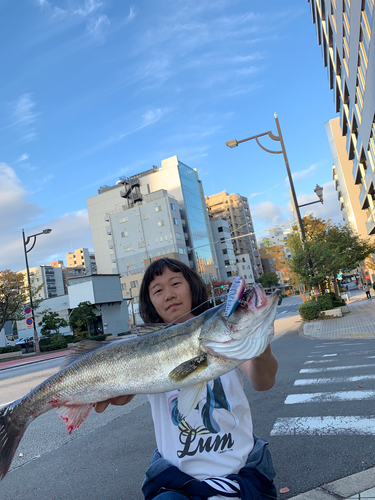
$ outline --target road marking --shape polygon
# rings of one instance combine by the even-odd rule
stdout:
[[[363,364],[365,365],[345,366],[332,367],[324,368],[315,368],[301,369],[299,373],[316,373],[332,371],[346,370],[363,368],[374,367],[375,367],[375,364]]]
[[[358,382],[364,380],[375,380],[375,375],[362,375],[364,376],[342,377],[325,378],[305,379],[298,379],[294,382],[294,386],[314,385],[318,384],[335,383]]]
[[[337,356],[336,352],[335,354],[326,354],[322,356],[324,357],[332,357]]]
[[[273,427],[270,434],[271,436],[284,435],[323,435],[327,436],[332,435],[346,434],[353,435],[375,435],[375,416],[366,417],[354,416],[325,416],[323,417],[312,417],[278,418]]]
[[[329,363],[336,360],[332,359],[326,359],[324,360],[311,360],[304,362],[304,364],[321,363]]]
[[[369,390],[365,391],[351,391],[331,392],[309,393],[288,395],[284,403],[285,404],[291,404],[324,402],[343,401],[355,401],[362,400],[375,399],[375,390]]]

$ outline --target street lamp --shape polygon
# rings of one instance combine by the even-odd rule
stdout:
[[[40,354],[39,340],[37,331],[36,326],[34,310],[33,303],[31,285],[29,267],[27,253],[31,251],[34,247],[36,243],[36,236],[43,234],[49,234],[53,229],[45,229],[41,232],[25,237],[24,229],[22,229],[24,250],[25,256],[27,276],[29,293],[30,301],[31,313],[33,322],[34,334],[34,338],[35,352]],[[27,246],[32,238],[34,238],[31,247],[27,250]]]
[[[302,207],[310,205],[317,203],[322,203],[323,205],[323,187],[322,187],[317,184],[315,189],[314,191],[318,197],[319,199],[319,200],[312,202],[300,205],[298,206],[301,207]]]
[[[290,171],[289,164],[278,118],[276,112],[274,115],[277,128],[279,136],[275,136],[271,131],[264,132],[264,133],[255,135],[251,137],[238,141],[236,139],[226,142],[226,145],[231,148],[238,146],[238,144],[255,139],[258,145],[264,150],[269,153],[274,154],[283,154],[288,176],[291,189],[290,190],[293,210],[296,215],[298,229],[302,240],[305,240],[305,233],[299,209],[295,191],[292,176]],[[274,141],[279,141],[281,146],[281,151],[274,151],[266,148],[259,142],[258,138],[267,135]]]

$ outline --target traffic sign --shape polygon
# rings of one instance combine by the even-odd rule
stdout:
[[[27,318],[26,321],[26,323],[28,326],[32,326],[33,323],[33,319],[31,318]]]
[[[25,314],[31,314],[32,310],[31,307],[27,306],[26,308],[25,306]]]

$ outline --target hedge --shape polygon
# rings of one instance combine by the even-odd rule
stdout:
[[[346,306],[346,302],[344,301],[333,301],[333,308]]]
[[[314,320],[320,318],[320,312],[321,310],[318,302],[314,300],[310,300],[312,301],[303,302],[298,308],[299,313],[303,321],[309,321]]]
[[[19,346],[7,346],[5,347],[0,347],[0,354],[8,353],[11,352],[15,352],[22,351],[22,348]]]
[[[329,293],[327,294],[321,295],[317,297],[317,302],[321,311],[329,310],[333,308],[333,299],[331,293]]]

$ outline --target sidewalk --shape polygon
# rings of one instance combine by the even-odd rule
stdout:
[[[366,299],[365,293],[359,290],[351,292],[351,298],[347,303],[350,312],[345,314],[340,318],[328,319],[301,324],[300,331],[301,335],[308,338],[329,340],[375,338],[375,296],[372,292],[373,300]],[[290,498],[289,500],[358,500],[364,499],[369,500],[375,500],[375,467],[321,486],[315,489]]]

